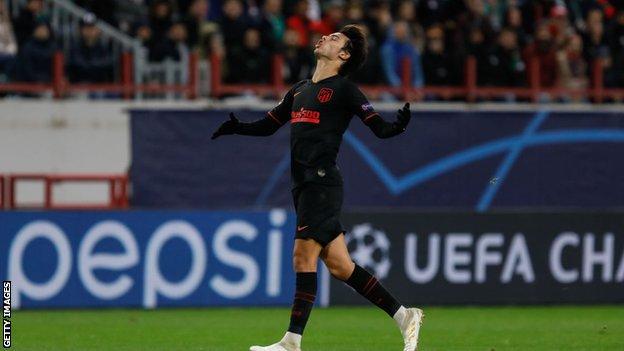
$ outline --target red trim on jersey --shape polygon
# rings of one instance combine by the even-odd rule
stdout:
[[[270,117],[280,125],[282,125],[282,122],[273,115],[271,111],[269,111],[268,114]]]
[[[376,112],[373,112],[373,113],[367,116],[363,119],[363,122],[365,122],[372,117],[376,115],[378,116],[380,115]]]
[[[315,118],[311,118],[299,117],[301,118],[297,118],[291,119],[291,123],[308,123],[319,124],[320,122],[320,120]]]

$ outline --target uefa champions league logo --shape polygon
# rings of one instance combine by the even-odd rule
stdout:
[[[389,255],[390,243],[385,233],[372,227],[369,223],[355,225],[346,236],[347,246],[352,257],[356,263],[372,273],[379,279],[383,279],[387,277],[391,266]]]

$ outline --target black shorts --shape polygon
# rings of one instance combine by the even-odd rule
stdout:
[[[331,186],[312,183],[306,183],[292,190],[293,197],[297,218],[296,239],[313,239],[319,243],[324,247],[340,235],[344,231],[340,222],[340,216],[343,199],[343,186]]]

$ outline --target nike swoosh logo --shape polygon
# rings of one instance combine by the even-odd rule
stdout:
[[[297,92],[293,95],[296,96],[302,92],[300,91],[298,92]]]
[[[309,226],[307,225],[305,226],[301,226],[301,227],[299,226],[297,227],[297,231],[301,231],[307,228]]]

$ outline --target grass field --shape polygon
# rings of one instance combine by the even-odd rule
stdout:
[[[133,350],[177,350],[246,351],[250,345],[272,343],[282,336],[290,315],[288,309],[272,309],[250,308],[246,309],[166,309],[152,311],[126,310],[84,311],[80,310],[60,311],[13,311],[13,350]],[[519,350],[527,351],[554,350],[624,351],[624,306],[556,307],[425,308],[426,318],[421,334],[420,350],[431,351],[479,350],[484,351]],[[392,320],[378,310],[371,308],[331,308],[313,310],[303,343],[303,351],[356,351],[402,350],[401,337]]]

